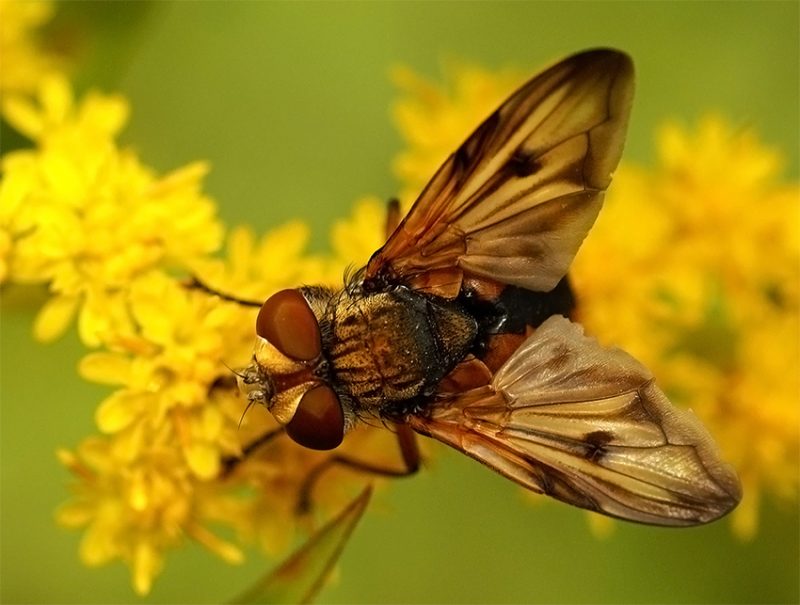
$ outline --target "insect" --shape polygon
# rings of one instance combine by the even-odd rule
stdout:
[[[574,302],[566,276],[572,259],[597,216],[622,150],[633,94],[633,65],[627,54],[599,48],[573,55],[529,80],[492,113],[442,165],[402,221],[396,203],[390,206],[388,241],[338,290],[315,286],[279,291],[261,304],[256,323],[257,340],[252,361],[239,378],[250,404],[263,404],[298,444],[321,451],[336,448],[359,421],[377,418],[396,430],[409,473],[420,464],[414,434],[432,437],[468,455],[532,491],[617,518],[658,525],[685,526],[713,521],[735,507],[742,493],[734,471],[721,460],[711,437],[691,413],[672,407],[646,368],[621,350],[602,347],[568,318]]]

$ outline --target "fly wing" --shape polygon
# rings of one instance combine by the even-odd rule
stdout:
[[[445,161],[386,244],[373,255],[366,268],[365,279],[405,284],[423,289],[446,278],[460,282],[464,273],[536,291],[550,291],[565,274],[580,245],[594,221],[621,154],[633,93],[633,65],[628,55],[605,49],[584,52],[570,57],[533,78],[510,97]]]
[[[690,412],[674,408],[655,385],[652,376],[641,364],[619,349],[606,349],[584,335],[581,327],[558,315],[544,322],[495,374],[490,385],[437,401],[421,412],[406,419],[413,429],[464,452],[533,491],[549,495],[567,503],[623,519],[656,525],[685,526],[710,522],[733,509],[741,498],[741,488],[733,469],[722,461],[708,432]]]

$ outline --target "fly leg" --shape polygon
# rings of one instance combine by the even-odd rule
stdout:
[[[341,455],[334,455],[318,465],[309,473],[301,486],[296,511],[300,514],[307,514],[311,509],[312,491],[323,474],[329,469],[335,466],[341,466],[361,473],[384,477],[392,477],[396,478],[409,476],[415,474],[420,466],[420,455],[416,435],[407,424],[395,424],[396,434],[404,468],[400,469],[388,468]]]
[[[260,307],[263,305],[263,301],[256,301],[244,299],[219,291],[207,285],[195,276],[193,276],[184,282],[184,286],[189,289],[195,289],[217,297],[223,300],[236,303],[243,306],[254,307]]]
[[[243,306],[260,307],[263,305],[263,301],[257,301],[240,298],[220,291],[215,289],[201,281],[198,277],[192,275],[183,285],[189,289],[196,289],[217,297],[223,300],[236,303]],[[401,221],[399,201],[394,197],[387,202],[387,213],[385,225],[385,233],[387,239],[395,230]]]
[[[230,475],[240,463],[255,451],[268,443],[285,432],[285,428],[281,426],[275,429],[268,431],[244,447],[240,456],[230,456],[222,459],[222,469],[220,475],[223,477]]]
[[[341,455],[333,455],[312,469],[305,478],[300,486],[296,508],[298,515],[308,514],[312,507],[312,492],[317,483],[328,469],[337,466],[348,468],[354,471],[376,476],[397,478],[409,476],[415,474],[419,470],[421,460],[416,435],[407,424],[397,424],[396,429],[396,436],[404,468],[389,468]],[[285,433],[285,427],[279,427],[265,433],[244,447],[240,456],[225,457],[222,461],[221,477],[225,477],[232,473],[241,462],[258,449]]]

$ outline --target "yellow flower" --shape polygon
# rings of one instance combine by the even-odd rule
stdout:
[[[590,331],[629,350],[649,365],[673,400],[694,410],[716,437],[725,455],[738,468],[744,487],[744,498],[732,517],[734,529],[740,537],[751,537],[757,529],[757,508],[762,492],[792,506],[797,501],[800,446],[800,334],[798,286],[800,282],[800,188],[779,182],[780,155],[763,146],[751,132],[735,131],[718,116],[708,116],[692,132],[668,123],[659,136],[660,165],[653,169],[622,167],[616,175],[603,211],[578,256],[574,268],[574,281],[580,303],[580,317]]]
[[[9,93],[32,93],[36,90],[41,78],[58,66],[59,60],[44,48],[36,30],[50,19],[53,13],[53,3],[45,0],[0,0],[0,62],[3,66],[0,70],[0,99]]]
[[[243,555],[238,548],[212,535],[204,526],[210,509],[224,507],[232,496],[221,490],[202,489],[204,503],[200,507],[191,498],[200,490],[170,442],[173,437],[165,432],[159,435],[153,435],[146,454],[134,460],[120,458],[112,440],[96,437],[85,440],[76,453],[59,451],[60,460],[81,480],[75,483],[73,500],[58,511],[58,521],[68,527],[86,527],[80,549],[80,556],[84,563],[91,566],[103,565],[115,559],[122,559],[131,567],[134,587],[139,594],[146,594],[163,565],[163,554],[166,549],[180,545],[186,535],[197,538],[217,554],[232,563],[241,562]]]
[[[39,337],[57,337],[78,309],[82,340],[105,348],[86,356],[80,365],[83,377],[117,388],[100,404],[95,418],[103,437],[88,437],[75,452],[61,451],[61,460],[74,472],[76,497],[62,508],[58,519],[65,525],[86,528],[80,554],[87,564],[98,565],[120,558],[130,566],[136,591],[146,594],[162,567],[167,552],[189,536],[230,562],[242,560],[240,548],[216,537],[209,529],[209,522],[236,527],[244,540],[252,528],[272,553],[290,542],[297,528],[295,510],[300,484],[316,459],[284,438],[275,440],[282,447],[230,474],[226,462],[276,424],[265,410],[254,410],[242,418],[245,405],[230,369],[245,366],[252,352],[255,310],[188,288],[171,275],[208,271],[219,279],[218,288],[227,293],[260,301],[276,289],[327,280],[332,261],[304,254],[308,228],[293,222],[256,241],[247,229],[234,229],[229,238],[227,263],[210,258],[222,234],[213,203],[199,191],[206,166],[197,163],[160,178],[131,152],[117,147],[115,138],[127,119],[127,102],[120,97],[91,94],[76,106],[66,81],[56,77],[43,82],[39,107],[19,96],[5,99],[5,115],[36,147],[3,156],[3,180],[0,186],[0,247],[4,279],[20,283],[46,283],[54,295],[38,316],[37,330]],[[266,500],[275,506],[261,510]]]
[[[228,375],[227,365],[242,366],[250,356],[252,314],[238,306],[220,302],[198,291],[189,291],[174,280],[154,273],[150,278],[137,280],[130,295],[131,313],[135,320],[135,329],[111,342],[112,351],[89,354],[80,365],[83,377],[100,382],[124,386],[103,402],[97,410],[96,421],[101,431],[107,434],[140,433],[144,423],[146,430],[157,430],[166,421],[190,423],[189,414],[202,414],[203,428],[220,425],[219,413],[210,416],[209,392],[216,381]],[[216,474],[215,470],[198,471],[198,475],[209,476]],[[130,457],[138,456],[138,450],[131,450]],[[137,443],[137,447],[147,447],[147,443]],[[195,468],[191,457],[186,461]]]
[[[87,564],[99,565],[119,558],[130,566],[135,590],[145,595],[163,566],[167,552],[180,546],[187,535],[231,563],[244,557],[238,546],[219,539],[209,528],[210,523],[234,528],[241,543],[256,542],[269,554],[284,552],[299,530],[307,529],[314,519],[297,515],[300,495],[312,470],[334,454],[303,449],[281,434],[233,464],[247,446],[278,426],[266,410],[256,408],[244,414],[246,401],[240,396],[230,368],[244,367],[252,353],[256,308],[223,301],[157,272],[135,280],[129,288],[130,324],[105,343],[109,350],[87,354],[80,366],[84,378],[117,387],[99,406],[95,419],[104,436],[88,438],[75,453],[63,450],[59,455],[76,476],[75,497],[58,513],[61,524],[86,528],[80,554]],[[259,301],[278,289],[317,282],[348,259],[305,256],[306,225],[291,222],[256,240],[248,229],[234,229],[229,236],[226,261],[204,258],[195,263],[205,277],[224,293]],[[318,515],[342,506],[368,478],[354,472],[331,469],[315,484],[311,498]],[[336,453],[398,466],[397,449],[390,432],[366,427],[352,435]],[[340,227],[352,233],[360,221]],[[340,271],[335,280],[341,286]]]
[[[242,365],[250,353],[252,312],[189,289],[162,274],[153,273],[131,285],[131,329],[108,343],[112,350],[89,354],[80,365],[83,376],[91,380],[121,386],[102,403],[95,414],[98,426],[105,436],[86,439],[75,454],[62,450],[60,458],[77,476],[75,499],[60,509],[59,522],[72,527],[87,526],[80,553],[86,564],[98,565],[120,558],[131,567],[135,589],[145,595],[162,566],[165,550],[179,546],[187,534],[228,561],[237,562],[244,557],[238,548],[212,535],[206,524],[219,519],[222,511],[231,511],[240,505],[233,486],[219,480],[224,458],[241,453],[241,437],[251,431],[238,432],[242,406],[226,363]]]
[[[115,138],[127,119],[128,107],[123,98],[91,93],[76,107],[69,86],[62,78],[46,78],[40,92],[40,108],[22,97],[11,97],[4,103],[5,115],[14,126],[34,141],[37,147],[6,154],[2,160],[3,180],[0,186],[0,227],[5,245],[6,278],[21,283],[45,283],[53,295],[37,318],[36,333],[41,340],[50,340],[61,334],[79,310],[79,332],[84,343],[94,346],[128,329],[127,294],[133,281],[147,277],[149,273],[190,266],[198,258],[218,249],[222,233],[213,204],[199,189],[207,168],[203,163],[192,164],[160,178],[130,151],[118,148]]]

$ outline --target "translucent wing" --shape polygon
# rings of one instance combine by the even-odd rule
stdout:
[[[550,291],[562,277],[599,212],[603,195],[621,155],[633,92],[633,66],[628,56],[614,50],[594,50],[572,56],[530,80],[501,105],[440,168],[397,229],[366,266],[365,279],[399,282],[420,288],[443,282],[459,282],[465,273],[537,291]]]
[[[557,315],[544,322],[496,373],[491,384],[435,403],[407,420],[413,429],[455,447],[535,492],[547,494],[570,504],[628,520],[659,525],[686,526],[712,521],[734,508],[742,495],[735,472],[721,460],[711,437],[691,413],[674,408],[655,385],[649,371],[620,349],[604,349],[594,340],[584,336],[581,327]]]

